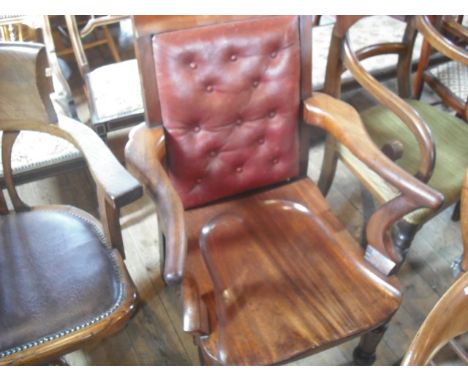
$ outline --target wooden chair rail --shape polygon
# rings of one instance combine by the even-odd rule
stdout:
[[[415,19],[416,27],[421,34],[427,39],[432,47],[451,59],[459,62],[465,65],[468,65],[468,55],[467,51],[463,48],[456,45],[448,39],[443,37],[432,24],[427,16],[416,16]]]
[[[97,27],[105,26],[111,24],[130,18],[130,15],[105,15],[107,16],[95,17],[91,17],[80,31],[80,37],[85,37],[94,31]]]
[[[403,170],[382,153],[369,137],[357,111],[352,106],[325,94],[316,93],[312,97],[305,101],[304,118],[309,124],[316,125],[326,130],[337,140],[347,148],[358,158],[385,180],[400,190],[402,195],[384,205],[374,213],[369,222],[367,231],[368,243],[370,248],[367,254],[368,259],[384,274],[391,274],[400,259],[396,254],[388,235],[392,225],[408,213],[418,208],[425,207],[436,209],[443,203],[443,196],[438,192],[414,178]],[[391,262],[386,261],[382,256],[389,256]],[[372,249],[379,253],[372,252]]]
[[[406,48],[404,44],[391,42],[389,43],[381,43],[367,46],[356,51],[355,54],[359,61],[379,55],[386,54],[401,54],[406,52]]]
[[[443,18],[442,25],[442,29],[454,37],[463,40],[468,40],[468,30],[465,26],[461,25],[461,19],[459,23],[459,21],[455,19],[451,18]]]
[[[389,108],[401,119],[414,135],[418,143],[421,154],[421,158],[416,177],[426,183],[430,178],[434,169],[435,153],[435,147],[433,142],[431,130],[418,114],[405,102],[399,97],[382,85],[365,70],[350,47],[349,42],[345,39],[343,50],[343,60],[346,67],[360,84],[365,89],[382,104]]]

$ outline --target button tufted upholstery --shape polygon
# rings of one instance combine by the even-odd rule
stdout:
[[[298,175],[299,169],[297,124],[300,100],[300,66],[298,18],[292,17],[261,17],[255,22],[237,21],[218,25],[158,34],[153,37],[154,57],[163,124],[165,129],[168,160],[168,172],[186,208],[198,206],[223,197],[281,181]]]

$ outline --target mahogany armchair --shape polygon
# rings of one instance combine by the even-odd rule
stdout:
[[[55,115],[49,95],[52,90],[50,78],[46,78],[47,58],[43,45],[28,43],[0,44],[0,123],[3,172],[10,203],[0,188],[0,365],[35,364],[43,363],[76,349],[85,343],[111,334],[123,327],[136,310],[136,290],[123,262],[123,247],[118,218],[119,208],[141,196],[142,190],[138,182],[125,170],[98,136],[86,126],[68,117]],[[72,206],[56,205],[30,207],[21,200],[14,185],[11,164],[11,155],[15,140],[22,129],[52,134],[67,140],[79,148],[87,162],[97,188],[101,222],[88,213]],[[15,211],[9,211],[9,204]]]
[[[468,216],[468,170],[465,177],[461,200],[461,213],[462,219],[461,224],[464,247],[464,252],[460,268],[461,274],[457,280],[440,299],[431,311],[423,323],[410,346],[402,362],[402,365],[424,365],[428,364],[437,352],[445,345],[449,343],[465,364],[468,364],[468,354],[457,341],[455,337],[468,334]]]
[[[466,65],[468,61],[468,53],[464,50],[449,43],[438,35],[425,16],[415,16],[408,20],[404,36],[402,42],[391,42],[370,46],[353,53],[348,41],[348,31],[361,17],[346,17],[340,16],[337,20],[332,37],[326,74],[325,92],[336,97],[340,96],[342,71],[347,69],[367,92],[378,101],[378,105],[362,112],[361,117],[368,133],[375,144],[402,168],[444,195],[444,203],[439,210],[423,208],[406,215],[398,224],[394,234],[398,250],[395,260],[398,264],[402,263],[413,239],[419,228],[433,216],[458,201],[465,168],[468,166],[468,129],[465,122],[435,107],[418,100],[402,99],[411,97],[411,87],[410,82],[412,49],[417,32],[421,32],[435,48]],[[400,193],[373,172],[368,170],[357,157],[330,135],[327,139],[319,186],[325,196],[332,183],[338,159],[342,161],[362,182],[378,203],[385,204]],[[364,70],[359,61],[379,54],[398,54],[397,80],[399,96],[393,93]]]
[[[101,26],[108,35],[106,41],[113,41],[107,26],[130,16],[106,16],[92,19],[80,30],[77,25],[76,16],[66,15],[65,17],[73,50],[79,70],[84,82],[84,87],[91,115],[91,124],[99,135],[104,136],[111,130],[129,126],[143,121],[143,109],[141,96],[140,79],[135,59],[121,61],[116,47],[111,44],[111,50],[116,61],[115,63],[104,65],[97,68],[91,68],[85,52],[82,39]]]
[[[418,207],[438,208],[443,197],[406,173],[381,153],[369,139],[356,112],[350,105],[324,94],[311,95],[311,17],[195,16],[175,17],[135,16],[136,52],[143,81],[146,122],[133,130],[126,148],[126,165],[142,182],[156,204],[161,235],[162,274],[167,285],[181,283],[183,302],[183,329],[194,336],[203,365],[253,365],[280,364],[333,346],[357,336],[363,336],[353,355],[357,364],[371,364],[375,359],[375,350],[388,322],[400,305],[399,280],[389,274],[395,264],[391,261],[392,245],[387,231],[395,220]],[[317,125],[330,132],[368,165],[401,191],[401,195],[375,214],[368,228],[369,245],[365,254],[332,212],[316,186],[307,176],[308,153],[307,124]]]

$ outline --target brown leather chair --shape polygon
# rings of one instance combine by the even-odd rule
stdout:
[[[0,193],[0,365],[45,363],[54,358],[76,349],[85,343],[113,333],[123,327],[136,309],[136,291],[124,265],[122,240],[118,220],[119,208],[139,197],[142,191],[138,182],[128,174],[97,135],[88,127],[70,118],[55,115],[49,96],[52,89],[50,79],[46,77],[47,60],[45,48],[40,44],[23,43],[1,43],[0,48],[0,129],[2,133],[2,162],[5,182],[14,212],[10,212],[2,189]],[[52,134],[68,140],[81,150],[96,183],[102,224],[90,214],[70,206],[58,205],[30,207],[21,200],[14,185],[11,164],[12,147],[21,129]]]
[[[363,16],[338,16],[333,32],[327,67],[327,72],[324,92],[337,97],[341,94],[341,73],[347,68],[356,80],[378,103],[360,114],[368,132],[375,144],[402,168],[444,195],[444,202],[441,209],[436,210],[421,208],[403,217],[394,233],[398,248],[393,261],[401,265],[405,259],[412,240],[421,226],[442,210],[454,204],[459,200],[464,171],[468,164],[468,129],[465,122],[448,113],[422,101],[411,99],[411,60],[414,42],[418,31],[428,38],[435,48],[466,65],[468,64],[468,53],[464,50],[447,43],[444,38],[436,33],[425,16],[409,17],[402,41],[373,45],[354,52],[349,43],[349,30]],[[400,193],[374,172],[369,170],[359,159],[330,135],[327,140],[321,174],[318,183],[322,193],[326,195],[332,183],[338,158],[358,177],[377,203],[386,204]],[[363,67],[359,61],[382,54],[398,54],[397,74],[398,96],[375,79]]]
[[[84,83],[84,87],[91,116],[91,124],[97,133],[104,136],[110,131],[120,128],[131,126],[143,121],[143,108],[141,96],[140,80],[136,60],[132,59],[121,61],[107,26],[116,23],[130,16],[108,16],[93,18],[80,30],[77,23],[76,16],[66,14],[65,19],[70,39],[77,64]],[[98,28],[103,28],[107,38],[99,42],[109,43],[116,62],[95,68],[91,67],[87,57],[82,39]]]
[[[388,322],[401,303],[397,278],[388,275],[393,265],[386,255],[393,249],[387,232],[393,221],[421,205],[436,209],[442,200],[442,196],[407,174],[382,154],[369,140],[355,110],[345,103],[324,94],[311,95],[311,17],[194,16],[178,17],[134,16],[137,58],[144,83],[146,122],[131,132],[126,151],[126,164],[140,178],[156,204],[161,235],[163,276],[167,284],[182,282],[184,330],[193,335],[204,365],[258,365],[283,363],[330,347],[357,336],[363,336],[354,354],[356,363],[367,364],[374,362],[376,347]],[[387,208],[377,211],[369,227],[369,246],[365,254],[332,212],[316,186],[307,176],[308,154],[307,124],[318,125],[333,134],[369,166],[402,191],[389,214]]]
[[[431,311],[421,326],[410,346],[402,362],[402,365],[427,365],[437,353],[444,345],[449,344],[464,363],[468,365],[468,354],[459,343],[456,337],[468,334],[468,212],[468,170],[465,177],[461,200],[462,206],[461,217],[462,232],[464,247],[464,254],[460,266],[461,274],[458,279],[447,291],[440,299]]]

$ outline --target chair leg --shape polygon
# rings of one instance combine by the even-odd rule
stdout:
[[[334,138],[328,135],[326,139],[323,158],[321,171],[318,182],[318,186],[322,194],[326,196],[332,184],[335,174],[337,165],[338,157],[336,150],[336,142]]]
[[[369,191],[363,186],[361,186],[361,194],[363,210],[363,216],[364,222],[363,227],[361,233],[361,238],[360,243],[362,248],[366,248],[367,244],[367,224],[371,216],[375,210],[375,203],[373,198]]]
[[[451,220],[455,222],[458,222],[460,219],[460,201],[458,201],[455,206],[452,213]]]
[[[61,357],[54,359],[50,361],[47,365],[48,366],[70,366],[70,365],[64,357]]]
[[[393,238],[396,249],[401,256],[402,260],[398,267],[399,269],[404,262],[405,262],[409,249],[414,238],[416,234],[420,227],[419,225],[408,223],[404,221],[400,221],[397,225],[396,229],[393,232]]]
[[[353,356],[354,364],[361,366],[370,366],[375,362],[376,358],[376,349],[379,343],[386,331],[388,327],[388,323],[387,323],[363,335],[360,340],[359,345],[354,349]]]

